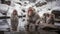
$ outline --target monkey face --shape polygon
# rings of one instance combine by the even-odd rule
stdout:
[[[33,13],[33,11],[29,11],[28,15],[31,16]]]
[[[13,12],[13,15],[17,15],[17,11],[15,9]]]

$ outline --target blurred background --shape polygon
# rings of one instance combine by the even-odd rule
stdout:
[[[13,10],[16,9],[18,11],[18,15],[20,18],[19,19],[19,23],[18,28],[19,26],[19,31],[24,30],[25,30],[24,26],[26,25],[24,24],[27,24],[26,20],[26,16],[28,8],[31,7],[35,8],[37,13],[40,15],[41,18],[43,14],[46,13],[50,13],[54,10],[58,10],[57,11],[59,10],[60,12],[60,0],[0,0],[0,31],[4,31],[6,33],[4,34],[8,33],[8,34],[10,33],[5,31],[9,31],[9,30],[11,26],[10,22],[11,24],[10,18]],[[59,24],[60,20],[59,22],[55,22],[54,25],[60,26],[60,22]],[[58,34],[56,32],[51,33],[53,34],[53,33]],[[50,33],[52,32],[48,32]],[[60,15],[60,14],[59,13],[59,15]]]

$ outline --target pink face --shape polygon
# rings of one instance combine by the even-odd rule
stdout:
[[[30,16],[32,13],[30,10],[28,14]]]
[[[32,15],[32,11],[29,11],[28,15],[31,16]]]
[[[15,9],[13,12],[13,15],[17,15],[17,11]]]

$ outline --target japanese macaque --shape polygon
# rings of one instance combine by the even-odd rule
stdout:
[[[38,26],[38,25],[40,22],[40,16],[36,13],[34,8],[30,7],[29,8],[27,14],[27,31],[29,28],[30,23],[31,24],[35,24],[35,30],[37,30]]]
[[[17,31],[18,23],[18,15],[16,10],[13,10],[13,12],[11,16],[11,25],[12,31]]]
[[[47,20],[47,23],[50,24],[54,24],[54,15],[52,14],[50,14]]]
[[[46,13],[44,13],[42,19],[42,23],[46,23]]]

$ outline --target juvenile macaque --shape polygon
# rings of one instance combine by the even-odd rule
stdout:
[[[46,13],[44,13],[42,19],[42,23],[46,23]]]
[[[54,15],[52,14],[50,14],[47,21],[49,25],[50,24],[54,24]]]
[[[13,12],[11,16],[11,25],[12,31],[17,31],[18,23],[18,15],[16,10],[13,10]]]

